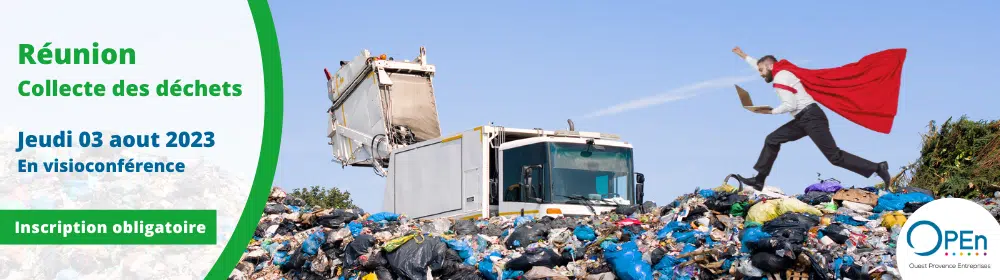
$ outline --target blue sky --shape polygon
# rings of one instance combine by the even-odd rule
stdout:
[[[697,187],[717,187],[728,173],[754,174],[752,167],[767,134],[791,118],[787,116],[756,115],[741,109],[731,85],[734,79],[752,94],[756,103],[777,105],[777,95],[742,61],[729,51],[737,44],[755,58],[770,53],[809,68],[827,68],[853,62],[867,54],[890,48],[908,48],[898,113],[892,134],[886,135],[867,130],[829,111],[832,133],[843,150],[877,161],[887,160],[894,170],[918,157],[921,135],[930,121],[967,115],[975,119],[1000,119],[1000,93],[993,86],[1000,73],[997,66],[1000,21],[991,13],[1000,10],[1000,4],[987,1],[962,1],[960,6],[937,1],[865,1],[842,3],[782,1],[778,4],[663,2],[621,5],[598,1],[500,1],[489,3],[482,1],[270,1],[281,49],[285,89],[285,115],[281,150],[275,184],[289,189],[315,185],[347,189],[357,204],[369,211],[379,210],[385,181],[367,168],[345,168],[332,162],[331,147],[327,145],[325,110],[329,107],[322,68],[337,69],[340,61],[351,59],[363,49],[403,59],[415,58],[420,46],[427,46],[429,62],[436,65],[435,92],[443,133],[454,133],[492,122],[509,127],[563,129],[567,118],[573,118],[579,130],[616,133],[635,145],[635,167],[647,177],[647,197],[662,204]],[[816,173],[842,180],[845,184],[862,186],[877,183],[877,178],[866,179],[829,164],[812,142],[806,138],[783,146],[768,183],[796,194],[817,180]]]

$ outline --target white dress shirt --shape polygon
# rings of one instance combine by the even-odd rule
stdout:
[[[789,71],[782,71],[774,75],[772,83],[780,99],[781,103],[778,107],[774,108],[771,113],[776,114],[790,113],[793,117],[808,106],[815,103],[815,101],[802,85],[799,79],[794,74]],[[755,71],[759,71],[756,59],[748,55],[745,60]],[[787,89],[785,88],[792,88],[794,92]]]

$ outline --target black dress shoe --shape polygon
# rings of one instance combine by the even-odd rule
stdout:
[[[878,167],[876,172],[878,176],[882,179],[885,185],[884,185],[887,189],[890,185],[891,177],[889,171],[889,167],[887,163],[883,161],[878,164]]]
[[[760,180],[756,177],[753,177],[747,178],[740,175],[735,175],[735,176],[739,181],[745,185],[746,185],[750,186],[759,191],[763,189],[764,184],[764,180]]]

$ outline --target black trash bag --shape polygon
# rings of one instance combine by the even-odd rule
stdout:
[[[264,237],[265,234],[267,229],[274,225],[278,224],[279,223],[271,222],[262,222],[264,223],[259,223],[254,233],[255,238],[256,237]]]
[[[448,265],[451,265],[452,263],[456,264],[460,264],[464,261],[459,255],[457,251],[453,250],[449,250],[445,252],[445,266],[441,269],[448,269]]]
[[[298,271],[300,272],[294,274],[291,280],[326,280],[327,278],[307,270],[302,270],[304,271]]]
[[[792,243],[803,243],[807,238],[809,229],[819,224],[820,218],[812,215],[796,213],[786,213],[773,220],[764,223],[762,230],[768,233],[773,237],[789,239]]]
[[[478,271],[473,271],[469,269],[464,269],[459,273],[446,277],[443,276],[439,279],[446,280],[482,280],[486,279],[479,274]]]
[[[380,267],[384,267],[388,265],[388,261],[385,257],[383,251],[379,250],[374,254],[370,255],[367,259],[359,262],[360,268],[366,271],[374,271]]]
[[[295,197],[294,197],[289,196],[284,199],[283,204],[292,206],[303,207],[306,205],[306,202],[302,199]]]
[[[451,262],[446,264],[440,271],[436,272],[432,271],[432,275],[438,275],[435,277],[444,280],[480,280],[485,279],[479,275],[477,267],[464,266],[460,263],[456,262]]]
[[[329,234],[326,242],[320,246],[320,247],[330,260],[339,259],[343,259],[345,251],[343,244],[345,240],[332,241],[332,234]]]
[[[289,220],[284,220],[279,226],[275,233],[277,235],[282,235],[280,236],[288,235],[292,235],[295,233],[299,232],[298,227],[295,223]]]
[[[708,208],[714,211],[725,213],[729,213],[732,206],[733,205],[740,202],[747,201],[747,197],[743,195],[739,195],[738,193],[719,193],[714,196],[706,201],[705,204]]]
[[[588,274],[594,275],[603,273],[610,272],[613,270],[607,262],[599,262],[599,265],[592,267],[588,266],[586,270]]]
[[[789,240],[781,238],[764,238],[754,242],[747,243],[748,249],[755,253],[761,252],[778,254],[777,252],[784,250],[785,255],[778,255],[783,257],[794,258],[802,249],[801,245],[789,242]]]
[[[640,207],[636,205],[623,205],[616,207],[617,208],[613,211],[617,214],[622,215],[629,216],[633,214],[638,211]]]
[[[571,229],[575,228],[576,222],[571,218],[558,218],[548,223],[550,229],[560,229],[558,228],[567,229]]]
[[[246,256],[243,260],[252,264],[256,264],[265,261],[269,260],[269,257],[266,252],[265,253],[254,256],[250,255],[246,255]]]
[[[549,229],[545,224],[534,222],[528,222],[516,228],[506,241],[505,244],[508,249],[512,249],[521,247],[525,247],[533,243],[544,240],[546,240]]]
[[[375,269],[374,273],[376,274],[377,279],[388,279],[390,280],[397,279],[387,267],[383,266],[384,267],[379,267]]]
[[[480,233],[489,236],[494,237],[498,237],[502,235],[503,233],[503,227],[499,225],[491,223],[486,226],[487,227],[481,228]]]
[[[929,202],[907,202],[904,207],[903,211],[906,213],[913,213],[923,206]]]
[[[542,266],[550,268],[553,268],[559,265],[562,258],[561,256],[552,250],[547,248],[536,247],[528,250],[519,257],[512,260],[506,264],[505,268],[517,271],[528,271],[535,266]]]
[[[832,195],[829,193],[818,191],[813,191],[807,193],[800,196],[799,199],[804,202],[811,205],[817,205],[828,202],[832,202]]]
[[[640,236],[643,231],[642,225],[637,225],[633,224],[635,225],[630,225],[622,227],[622,238],[621,242],[628,242],[635,238]]]
[[[708,212],[710,210],[704,206],[700,206],[690,209],[690,210],[687,216],[682,220],[685,222],[690,222],[698,219],[704,217],[704,214]]]
[[[473,235],[477,234],[479,229],[473,221],[469,220],[459,220],[452,225],[451,230],[460,236]]]
[[[417,237],[423,241],[418,243],[416,239],[408,241],[392,252],[385,255],[392,271],[399,279],[426,280],[427,267],[433,271],[440,270],[445,264],[445,257],[450,249],[445,243],[434,237]]]
[[[647,201],[643,203],[642,206],[643,213],[653,213],[656,211],[657,207],[656,203],[655,203],[651,201]]]
[[[350,242],[345,250],[344,257],[344,261],[345,267],[350,268],[354,267],[356,265],[360,265],[358,258],[365,254],[376,244],[377,240],[371,235],[360,235]]]
[[[353,206],[351,209],[352,211],[358,215],[362,215],[366,213],[368,213],[358,206]]]
[[[286,213],[290,212],[290,209],[286,206],[282,204],[273,203],[269,203],[265,206],[264,213],[271,215],[269,214],[279,214]]]
[[[811,268],[810,275],[809,279],[814,280],[835,280],[829,272],[828,268],[826,267],[826,263],[823,259],[819,258],[814,254],[808,251],[802,252],[808,257]]]
[[[872,280],[871,276],[866,273],[865,272],[862,267],[856,264],[848,266],[842,266],[840,270],[841,277],[850,279],[855,280]]]
[[[760,253],[756,253],[751,256],[751,264],[762,271],[768,273],[774,273],[786,271],[795,264],[795,260],[789,258],[781,257],[771,253],[762,252]]]
[[[579,249],[569,250],[568,248],[564,248],[561,255],[561,260],[558,266],[564,266],[571,262],[575,261],[580,260],[586,259],[585,249]]]
[[[358,219],[359,215],[355,213],[339,209],[337,209],[327,215],[317,217],[316,222],[317,225],[321,225],[330,228],[337,229],[341,228],[345,224],[351,221]]]
[[[661,208],[659,214],[660,217],[664,216],[668,214],[672,211],[674,207],[669,205],[668,205]]]
[[[659,263],[666,254],[666,250],[661,247],[657,247],[657,248],[652,251],[651,250],[650,257],[651,263],[655,265]]]
[[[848,229],[839,223],[833,223],[824,228],[820,230],[823,234],[838,244],[844,244],[849,238]]]
[[[302,247],[298,247],[300,248],[294,250],[290,257],[290,260],[280,267],[283,272],[286,272],[292,270],[296,270],[300,269],[307,263],[311,260],[313,256],[308,256],[303,252]]]

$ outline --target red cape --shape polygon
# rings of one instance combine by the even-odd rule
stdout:
[[[891,131],[897,109],[902,69],[906,54],[906,49],[890,49],[867,55],[856,62],[835,68],[821,69],[811,69],[801,68],[784,59],[773,64],[772,73],[776,74],[781,71],[789,71],[799,78],[803,86],[816,101],[851,121],[872,130],[887,134]]]

